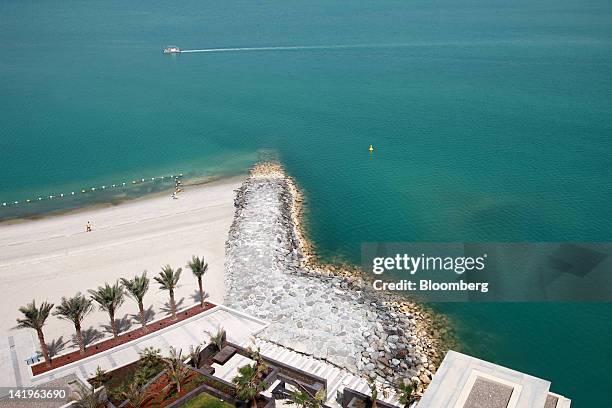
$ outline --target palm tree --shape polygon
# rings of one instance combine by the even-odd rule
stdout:
[[[143,406],[149,397],[149,391],[145,389],[146,390],[142,390],[140,385],[137,381],[133,381],[121,392],[121,396],[127,400],[132,408],[139,408]]]
[[[191,261],[187,265],[191,270],[193,274],[197,279],[199,288],[200,300],[200,304],[203,309],[204,306],[204,294],[202,282],[203,275],[207,272],[208,268],[208,263],[205,262],[203,257],[201,258],[194,255]]]
[[[263,379],[266,375],[268,368],[260,352],[260,348],[258,347],[254,349],[250,347],[246,350],[249,356],[256,364],[257,372],[257,378]]]
[[[234,378],[233,381],[236,386],[236,396],[242,400],[250,400],[253,408],[257,408],[257,401],[256,399],[259,393],[265,390],[265,385],[259,378],[259,372],[257,368],[257,363],[253,363],[255,364],[242,366],[238,369],[239,375]]]
[[[176,311],[176,305],[174,297],[174,291],[176,288],[183,268],[178,268],[176,271],[167,264],[161,271],[158,276],[154,277],[155,281],[160,284],[160,289],[169,291],[171,313],[174,320],[177,320]]]
[[[96,390],[94,387],[87,387],[78,382],[78,388],[76,392],[79,398],[70,406],[77,408],[100,408],[105,406],[105,401],[101,389]]]
[[[308,392],[300,390],[296,390],[292,392],[290,397],[293,402],[294,403],[300,408],[310,408],[311,402],[312,397],[311,396]]]
[[[104,287],[100,286],[97,290],[89,290],[92,299],[98,303],[100,310],[106,311],[109,315],[112,332],[115,339],[118,337],[118,331],[115,319],[115,314],[117,310],[124,302],[124,293],[122,285],[117,281],[111,287],[107,282]]]
[[[137,301],[139,309],[139,313],[141,324],[144,330],[144,331],[148,331],[143,302],[143,299],[149,288],[149,279],[146,275],[146,271],[140,276],[134,276],[134,278],[130,280],[123,278],[121,280],[126,290],[128,296]]]
[[[79,292],[74,297],[70,298],[62,297],[61,302],[57,307],[57,309],[53,314],[61,319],[71,321],[74,325],[76,332],[76,339],[82,356],[85,352],[85,346],[81,329],[82,320],[93,310],[92,302]]]
[[[42,329],[54,305],[45,301],[41,304],[39,308],[36,307],[35,300],[25,306],[20,307],[19,310],[24,316],[24,318],[18,318],[16,328],[26,328],[33,329],[37,331],[39,341],[42,353],[47,367],[51,367],[51,360]]]
[[[214,344],[217,349],[221,350],[225,342],[226,338],[226,333],[224,329],[220,327],[219,327],[217,331],[214,335],[208,331],[204,331],[209,337],[210,343]]]
[[[166,375],[170,384],[173,384],[177,389],[177,393],[181,393],[181,387],[184,382],[189,374],[189,370],[183,363],[182,350],[177,352],[175,348],[170,347],[170,356],[164,359],[164,363],[166,371]]]
[[[413,381],[407,382],[402,380],[397,386],[397,391],[400,396],[399,401],[406,408],[411,406],[417,399],[416,390],[417,392],[417,383]]]
[[[325,389],[321,389],[315,393],[314,397],[303,387],[297,384],[302,389],[293,391],[290,397],[293,402],[300,408],[319,408],[325,403],[326,393]]]
[[[195,368],[199,368],[201,364],[203,361],[201,354],[203,348],[201,344],[198,344],[195,348],[192,344],[190,347],[189,353],[190,357],[190,365]]]

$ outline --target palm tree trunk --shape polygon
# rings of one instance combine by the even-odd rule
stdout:
[[[114,313],[109,312],[110,320],[111,327],[113,335],[113,336],[116,340],[118,336],[118,332],[115,319],[114,318]]]
[[[252,404],[253,408],[256,408],[257,406],[257,399],[256,399],[257,397],[255,396],[252,401]]]
[[[47,367],[51,367],[51,359],[49,353],[48,348],[45,342],[44,337],[42,330],[37,330],[39,340],[42,353],[45,360],[45,363]]]
[[[142,328],[143,328],[146,333],[148,330],[147,326],[146,321],[145,313],[143,304],[140,300],[139,305],[139,311]]]
[[[200,296],[200,304],[203,309],[204,307],[204,294],[202,282],[202,278],[200,277],[198,277],[198,281]]]
[[[171,312],[173,320],[177,320],[176,311],[176,306],[174,296],[174,291],[172,290],[169,291],[170,299],[170,304]]]
[[[75,324],[76,336],[77,341],[80,351],[81,355],[85,354],[85,347],[84,343],[80,324]]]

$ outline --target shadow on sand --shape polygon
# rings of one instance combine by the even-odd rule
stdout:
[[[200,303],[200,293],[198,289],[197,288],[191,296],[190,296],[194,303]],[[208,299],[211,296],[206,292],[204,292],[204,300]]]
[[[161,308],[160,311],[166,314],[167,315],[171,315],[171,310],[170,305],[168,300]],[[185,298],[184,297],[176,301],[176,309],[179,310],[182,306],[185,300]]]
[[[148,308],[144,310],[145,319],[145,323],[148,323],[155,319],[155,313],[152,305]],[[141,314],[138,313],[134,314],[129,315],[134,322],[134,324],[140,325],[141,323],[140,319],[140,315]]]
[[[86,347],[91,344],[103,339],[104,338],[104,334],[92,326],[91,325],[88,329],[82,330],[83,341],[85,346]],[[72,335],[72,340],[73,344],[78,347],[78,343],[76,339],[76,335]]]
[[[53,340],[49,343],[47,343],[47,346],[50,357],[51,357],[55,356],[61,352],[65,349],[68,342],[63,339],[63,335],[58,338]]]
[[[133,323],[132,318],[127,313],[125,316],[119,319],[115,319],[115,323],[119,334],[128,330],[132,327]],[[109,323],[106,325],[102,325],[103,329],[108,333],[112,333],[112,328]]]

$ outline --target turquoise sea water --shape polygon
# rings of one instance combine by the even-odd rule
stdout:
[[[239,173],[260,157],[278,157],[306,192],[310,234],[322,256],[358,262],[361,241],[610,241],[612,237],[612,166],[612,4],[608,1],[425,1],[311,2],[256,2],[186,1],[169,5],[159,2],[0,2],[0,42],[3,52],[0,62],[0,203],[182,171],[190,176]],[[575,407],[607,407],[612,405],[611,377],[607,365],[612,359],[612,304],[455,304],[438,306],[456,321],[465,352],[553,381],[553,390],[573,398]],[[359,45],[355,48],[206,54],[161,55],[161,47],[173,43],[183,48]],[[55,206],[79,205],[96,199],[88,194]],[[9,216],[14,209],[0,207],[0,218]],[[366,151],[370,143],[377,149],[371,157]],[[49,209],[43,203],[31,211]]]

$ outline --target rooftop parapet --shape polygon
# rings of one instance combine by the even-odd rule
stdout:
[[[463,354],[451,350],[447,354],[417,407],[422,408],[557,408],[569,408],[571,403],[569,399],[549,392],[551,382]]]

